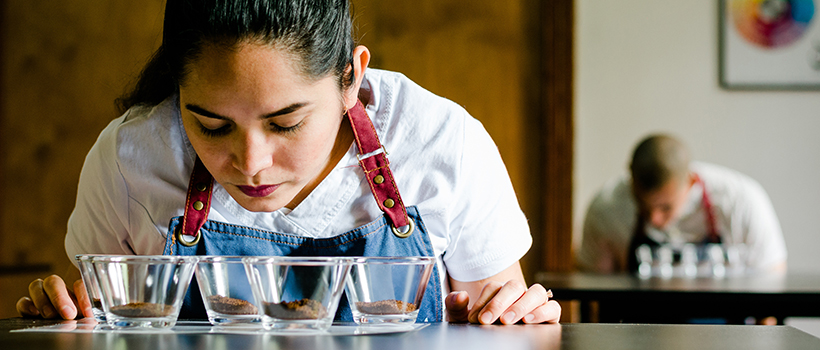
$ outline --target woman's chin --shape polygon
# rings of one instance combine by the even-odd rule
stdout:
[[[287,202],[273,196],[263,197],[251,197],[243,196],[243,198],[238,199],[234,197],[238,204],[248,211],[255,212],[274,212],[286,206]]]

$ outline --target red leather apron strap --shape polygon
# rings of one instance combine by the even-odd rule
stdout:
[[[708,240],[712,243],[720,243],[721,239],[718,232],[717,227],[716,219],[713,211],[713,207],[705,186],[703,182],[699,176],[695,175],[695,181],[701,185],[703,193],[702,198],[702,202],[704,210],[706,213],[707,227],[709,231],[709,235]]]
[[[185,207],[185,211],[182,224],[178,235],[195,237],[194,242],[182,241],[184,245],[186,242],[194,244],[199,240],[199,230],[207,220],[208,215],[211,203],[213,177],[197,156],[189,183]]]
[[[394,228],[404,227],[411,224],[409,218],[390,169],[386,151],[381,144],[375,129],[361,102],[357,101],[356,105],[347,112],[355,137],[358,150],[359,163],[364,172],[372,193],[380,209],[385,212]]]

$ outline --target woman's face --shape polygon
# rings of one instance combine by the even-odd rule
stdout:
[[[267,45],[244,43],[230,49],[206,45],[197,60],[188,65],[188,71],[179,93],[182,120],[188,137],[199,157],[213,176],[242,207],[257,212],[274,211],[284,207],[294,208],[327,174],[350,146],[352,139],[349,128],[341,128],[345,104],[335,76],[329,75],[318,80],[308,78],[301,73],[292,55]]]

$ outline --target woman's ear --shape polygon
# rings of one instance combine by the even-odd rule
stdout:
[[[364,46],[359,45],[355,48],[353,53],[352,66],[349,66],[348,69],[353,69],[354,75],[354,81],[352,85],[348,87],[344,94],[344,102],[346,110],[354,107],[358,98],[358,93],[364,78],[364,74],[370,59],[370,51]]]

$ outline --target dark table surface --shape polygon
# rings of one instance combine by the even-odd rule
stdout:
[[[580,300],[584,309],[591,302],[596,302],[601,322],[628,322],[677,323],[692,319],[722,318],[741,321],[747,317],[759,318],[773,316],[782,321],[785,317],[820,317],[820,274],[784,274],[744,276],[718,279],[702,278],[672,278],[666,279],[654,277],[646,279],[630,274],[619,274],[605,275],[573,272],[569,273],[537,273],[536,281],[551,289],[558,300]]]
[[[820,339],[788,326],[601,324],[520,325],[506,326],[484,326],[442,323],[430,325],[412,332],[376,335],[318,335],[312,336],[294,335],[288,336],[267,332],[263,334],[188,334],[173,332],[162,334],[140,334],[105,331],[90,333],[62,332],[10,332],[10,330],[53,324],[53,321],[37,321],[17,318],[0,320],[0,348],[8,350],[59,349],[181,349],[228,349],[233,350],[256,349],[380,349],[399,350],[404,349],[423,350],[442,349],[450,350],[507,349],[752,349],[820,349]]]

